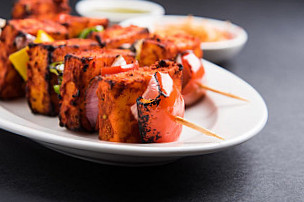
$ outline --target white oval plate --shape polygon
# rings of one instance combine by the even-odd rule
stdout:
[[[204,61],[205,68],[209,86],[243,96],[251,101],[246,103],[209,92],[202,101],[186,110],[185,118],[205,127],[210,129],[226,139],[221,141],[211,137],[208,137],[191,129],[184,127],[179,141],[173,143],[153,144],[141,144],[113,143],[98,140],[98,135],[94,134],[78,133],[69,131],[58,126],[58,118],[53,118],[32,114],[29,109],[24,99],[6,102],[0,101],[0,127],[4,129],[29,138],[59,152],[82,159],[108,164],[135,166],[139,166],[161,164],[170,162],[185,156],[198,155],[210,153],[222,150],[239,144],[249,139],[258,133],[264,126],[267,120],[268,115],[267,108],[262,98],[257,91],[243,80],[224,69],[207,61]]]
[[[237,25],[224,21],[209,18],[199,17],[193,17],[194,22],[201,23],[206,23],[220,30],[224,30],[232,33],[235,37],[232,39],[223,41],[215,42],[205,42],[201,43],[201,48],[204,53],[204,58],[213,62],[220,62],[228,60],[232,58],[238,54],[244,46],[247,41],[248,37],[247,33],[244,29]],[[163,16],[145,16],[133,18],[128,19],[119,23],[123,26],[127,26],[132,24],[143,27],[147,27],[150,31],[150,32],[154,32],[155,28],[155,25],[159,25],[173,24],[186,20],[187,16],[179,15],[165,15]]]

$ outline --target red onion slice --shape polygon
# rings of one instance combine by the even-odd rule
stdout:
[[[158,87],[159,85],[154,75],[153,75],[150,80],[147,88],[145,92],[143,93],[142,97],[147,100],[151,99],[155,99],[159,94],[159,87]]]
[[[91,81],[89,86],[86,92],[85,103],[86,116],[89,121],[92,128],[95,128],[97,123],[98,115],[98,99],[96,91],[97,91],[99,80],[96,78]]]
[[[160,75],[160,81],[161,79],[160,84],[161,90],[166,96],[170,96],[171,93],[173,89],[173,81],[169,74],[168,73],[164,73],[158,72]]]
[[[33,41],[37,38],[35,36],[28,34],[24,34],[26,35],[18,36],[16,37],[14,42],[15,42],[17,50],[19,50],[25,47],[30,43],[35,42]]]
[[[125,59],[124,60],[123,56],[119,55],[120,56],[117,56],[112,65],[112,67],[116,66],[120,66],[127,65],[127,63]]]
[[[179,53],[176,58],[176,62],[180,64],[182,64],[182,57],[180,53]]]
[[[189,52],[182,57],[182,60],[186,61],[190,66],[192,71],[193,72],[197,72],[200,68],[202,65],[201,61],[192,51],[190,52]]]

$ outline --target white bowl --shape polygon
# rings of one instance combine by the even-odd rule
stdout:
[[[76,11],[82,16],[99,18],[104,17],[108,18],[112,23],[117,23],[121,21],[126,19],[131,18],[142,16],[149,16],[164,15],[165,9],[160,5],[152,2],[137,0],[107,0],[81,0],[76,5]],[[126,13],[118,9],[126,9],[131,13]],[[145,12],[143,13],[138,13],[134,10]]]
[[[228,60],[232,58],[238,54],[244,46],[247,41],[248,36],[245,30],[239,26],[233,24],[226,21],[217,20],[208,18],[198,17],[193,17],[194,22],[204,21],[214,27],[221,30],[225,30],[235,36],[231,39],[217,42],[205,42],[201,43],[201,47],[204,53],[204,58],[213,62],[220,62]],[[170,24],[183,21],[188,16],[170,15],[163,15],[165,16],[152,17],[148,16],[144,17],[139,17],[126,20],[120,23],[123,26],[127,26],[132,24],[135,25],[149,28],[152,33],[155,29],[155,24],[162,25]]]

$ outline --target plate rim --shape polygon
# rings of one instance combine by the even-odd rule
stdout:
[[[261,102],[263,110],[262,117],[256,125],[248,131],[237,137],[216,143],[210,143],[203,145],[193,145],[189,147],[185,147],[181,148],[177,146],[175,147],[146,147],[141,144],[119,143],[118,144],[114,143],[99,141],[101,142],[92,142],[69,138],[57,135],[55,136],[50,136],[48,132],[39,130],[28,126],[24,126],[4,119],[5,117],[0,116],[0,128],[21,136],[29,138],[35,141],[56,144],[67,148],[71,148],[81,150],[99,152],[113,154],[137,156],[187,156],[210,153],[225,149],[242,143],[250,139],[259,133],[263,129],[267,122],[268,118],[268,110],[265,102],[261,95],[249,84],[238,76],[215,64],[205,60],[203,60],[204,64],[215,66],[220,70],[240,80],[243,84],[252,89]],[[17,115],[9,111],[0,105],[1,110],[4,110],[13,115],[18,117]],[[169,144],[173,144],[171,143],[162,143],[162,145]],[[160,144],[159,142],[154,144]]]

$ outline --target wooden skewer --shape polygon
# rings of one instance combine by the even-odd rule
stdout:
[[[236,99],[241,100],[247,102],[248,102],[250,101],[246,99],[235,95],[230,93],[225,92],[215,89],[214,89],[199,82],[196,83],[202,88],[216,93],[226,96]]]
[[[176,122],[181,124],[198,131],[208,136],[210,136],[215,137],[219,139],[223,140],[225,139],[208,130],[202,127],[188,121],[183,118],[179,117],[180,116],[175,116],[175,120]]]

